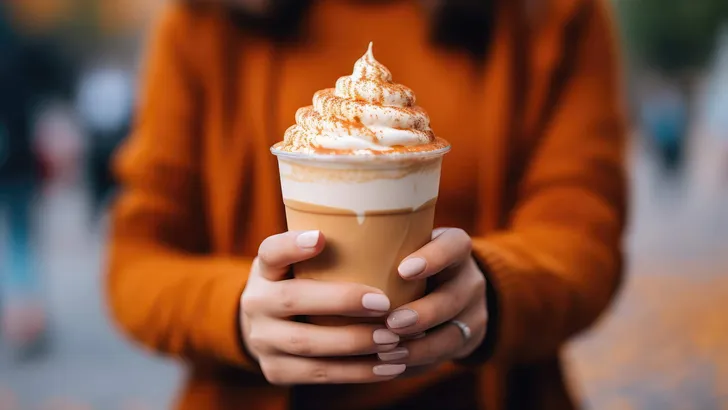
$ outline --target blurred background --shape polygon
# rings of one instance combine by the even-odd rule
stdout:
[[[128,131],[135,99],[138,60],[146,31],[164,0],[5,0],[0,5],[0,333],[0,409],[167,409],[183,373],[178,364],[139,350],[120,337],[108,322],[101,293],[106,203],[115,186],[108,172],[109,155]],[[616,302],[595,328],[570,344],[567,354],[572,385],[587,409],[728,409],[728,185],[728,0],[613,0],[623,44],[633,127],[631,138],[632,221],[628,239],[628,277]]]

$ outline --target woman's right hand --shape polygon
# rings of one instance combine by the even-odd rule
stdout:
[[[382,364],[374,354],[393,350],[399,342],[399,337],[382,325],[361,324],[342,326],[322,326],[296,322],[292,318],[303,315],[327,315],[362,317],[383,317],[390,310],[390,301],[381,290],[355,283],[320,281],[288,278],[291,264],[312,258],[323,250],[326,240],[319,231],[281,233],[267,238],[261,245],[241,300],[241,315],[243,340],[248,351],[259,363],[266,378],[270,383],[279,385],[341,383],[368,383],[393,379],[405,371],[405,364]]]

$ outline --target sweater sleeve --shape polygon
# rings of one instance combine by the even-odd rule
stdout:
[[[626,126],[621,104],[621,87],[614,39],[605,5],[598,1],[585,2],[579,18],[583,18],[581,29],[576,33],[572,60],[566,65],[559,99],[549,101],[551,113],[534,153],[527,164],[516,205],[512,211],[508,228],[489,236],[474,239],[474,254],[485,270],[497,300],[497,319],[491,337],[487,338],[479,353],[515,364],[553,356],[568,338],[592,324],[612,299],[620,282],[622,267],[621,240],[625,218],[625,182],[623,152]]]
[[[113,208],[107,283],[111,312],[119,326],[130,336],[153,350],[190,360],[217,361],[254,368],[242,346],[239,330],[239,302],[250,268],[251,260],[208,256],[208,239],[204,217],[200,149],[198,130],[200,94],[183,41],[194,25],[193,18],[183,6],[171,6],[157,26],[148,55],[144,84],[134,132],[117,154],[114,167],[123,189]]]

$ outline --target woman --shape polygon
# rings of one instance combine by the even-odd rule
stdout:
[[[621,110],[614,39],[604,3],[593,1],[344,1],[320,0],[308,2],[259,1],[173,5],[159,26],[152,46],[136,131],[119,153],[117,168],[124,190],[114,209],[109,285],[113,315],[127,333],[150,348],[188,360],[192,369],[178,407],[184,409],[324,409],[487,409],[572,408],[557,355],[567,339],[592,324],[610,301],[619,285],[625,201],[622,152],[625,126]],[[378,291],[354,284],[305,283],[287,277],[288,265],[312,257],[325,247],[325,233],[286,232],[275,158],[267,151],[292,123],[296,109],[309,104],[312,95],[349,71],[369,40],[376,44],[377,58],[391,69],[397,81],[414,89],[438,134],[448,139],[455,149],[446,157],[435,225],[453,227],[435,232],[435,239],[415,254],[426,261],[414,277],[429,277],[433,290],[427,296],[393,312],[363,296]],[[371,315],[378,311],[390,329],[359,326],[331,329],[298,323],[286,318],[313,313]],[[469,313],[469,336],[446,324],[463,312]],[[392,351],[407,357],[391,361]]]

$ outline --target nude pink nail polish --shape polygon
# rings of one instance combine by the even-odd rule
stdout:
[[[378,376],[395,376],[403,373],[406,369],[406,365],[402,364],[386,364],[382,365],[378,365],[373,367],[373,373]]]
[[[379,359],[383,361],[392,361],[401,360],[409,356],[409,352],[406,348],[400,347],[387,352],[382,352],[378,354]]]
[[[400,339],[400,337],[394,333],[386,329],[378,329],[373,332],[373,339],[376,344],[383,345],[389,344],[398,343]]]
[[[418,313],[410,309],[402,309],[394,312],[388,317],[387,322],[388,326],[393,329],[403,328],[411,326],[417,323],[418,319]]]
[[[420,257],[416,257],[407,259],[400,264],[398,268],[398,271],[401,277],[405,278],[410,278],[420,274],[425,271],[427,264],[426,260]]]
[[[386,295],[373,293],[368,293],[363,296],[362,300],[362,304],[364,308],[371,310],[385,312],[390,309],[390,302]]]

